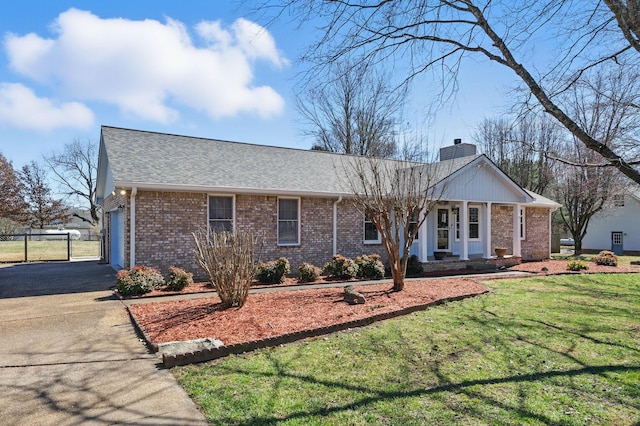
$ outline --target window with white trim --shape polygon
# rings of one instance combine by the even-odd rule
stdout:
[[[233,232],[234,212],[234,200],[233,196],[209,196],[209,232],[219,233],[224,231],[229,232]]]
[[[526,212],[524,207],[520,207],[519,210],[519,233],[521,241],[526,239]]]
[[[379,233],[374,223],[369,216],[370,215],[365,215],[364,220],[364,244],[379,244],[381,241]]]
[[[409,231],[412,232],[417,228],[418,222],[418,216],[419,216],[418,212],[414,212],[416,213],[412,214],[409,220]],[[416,232],[416,234],[414,240],[415,241],[419,240],[419,232]]]
[[[278,198],[278,245],[296,245],[300,244],[299,234],[300,224],[300,208],[299,210],[300,199],[296,198]]]
[[[468,207],[468,218],[469,240],[476,240],[480,238],[480,207]]]

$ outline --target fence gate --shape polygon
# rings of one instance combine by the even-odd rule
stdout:
[[[51,234],[42,233],[30,234],[6,234],[1,236],[0,241],[0,262],[7,262],[12,263],[36,261],[69,261],[71,258],[71,238],[69,233]]]

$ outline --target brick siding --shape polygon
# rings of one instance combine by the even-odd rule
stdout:
[[[193,255],[192,231],[207,230],[208,216],[208,193],[138,191],[136,198],[136,264],[156,267],[165,275],[169,266],[178,266],[192,272],[198,277],[204,277]],[[333,205],[336,199],[301,197],[300,202],[300,244],[293,246],[277,246],[277,196],[235,195],[235,225],[237,230],[250,231],[261,238],[263,243],[259,250],[260,261],[268,261],[283,257],[288,259],[294,273],[302,262],[308,262],[320,267],[330,260],[333,253]],[[363,244],[363,217],[347,199],[338,203],[337,253],[354,258],[361,254],[378,253],[386,264],[386,255],[382,244]],[[545,259],[549,256],[548,210],[543,208],[526,208],[526,240],[522,240],[522,259],[527,260]],[[492,205],[492,249],[503,245],[512,254],[513,232],[513,206]],[[130,232],[130,201],[128,192],[126,195],[115,194],[107,197],[104,204],[104,220],[107,236],[111,234],[110,212],[124,205],[124,235],[128,236]],[[125,268],[129,268],[130,250],[130,239],[125,237],[124,258]],[[106,256],[111,254],[110,238],[106,238]]]
[[[545,208],[526,207],[525,212],[525,240],[521,241],[522,258],[524,261],[549,259],[550,252],[549,210]]]

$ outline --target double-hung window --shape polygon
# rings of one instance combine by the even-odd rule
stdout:
[[[519,235],[521,240],[525,240],[526,236],[526,226],[525,219],[526,221],[525,208],[520,206],[519,211]]]
[[[217,233],[226,231],[227,232],[233,232],[233,221],[234,220],[233,209],[234,200],[232,196],[209,196],[209,232],[213,232]]]
[[[296,245],[300,244],[299,232],[300,226],[300,200],[297,198],[278,198],[278,245]]]
[[[473,207],[468,207],[468,214],[467,218],[468,222],[468,232],[467,237],[471,240],[480,240],[480,208],[472,206]],[[459,242],[460,236],[460,219],[461,212],[457,207],[454,211],[455,215],[455,240]]]
[[[380,236],[377,229],[375,225],[369,216],[365,214],[364,221],[364,244],[379,244],[381,241]]]
[[[468,215],[469,239],[480,239],[480,207],[468,207]]]

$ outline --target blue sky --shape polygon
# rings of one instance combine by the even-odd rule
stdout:
[[[273,23],[261,22],[258,14],[251,14],[246,1],[241,8],[234,2],[207,0],[135,2],[127,1],[23,1],[5,2],[0,7],[0,31],[2,38],[0,57],[0,152],[18,168],[77,139],[98,140],[100,126],[105,125],[270,145],[308,149],[314,141],[302,135],[293,97],[295,77],[303,70],[298,58],[316,34],[299,30],[294,23],[283,21]],[[449,144],[457,136],[469,141],[476,125],[484,118],[496,115],[508,102],[503,98],[507,85],[502,83],[509,75],[495,66],[471,62],[461,75],[460,90],[456,98],[439,113],[428,129],[423,129],[433,148]],[[412,91],[411,125],[420,125],[421,117],[436,90],[423,82]]]

